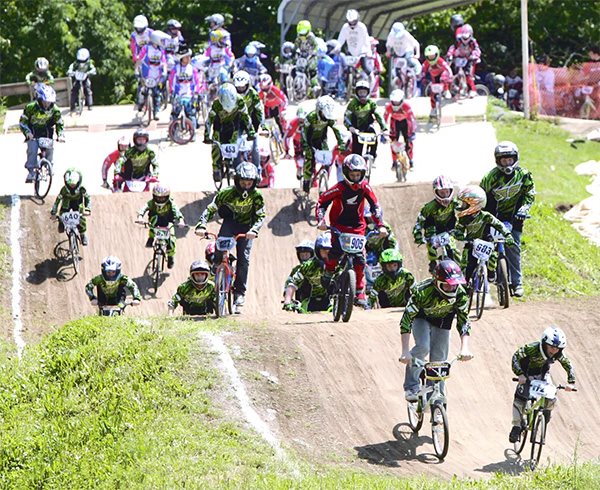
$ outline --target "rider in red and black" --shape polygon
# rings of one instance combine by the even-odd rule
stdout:
[[[446,61],[440,56],[440,52],[438,47],[434,45],[429,45],[424,49],[425,61],[422,68],[421,78],[428,77],[430,78],[432,83],[443,83],[444,87],[444,98],[450,99],[451,95],[449,89],[449,84],[452,78],[452,70]],[[435,115],[435,95],[432,91],[430,94],[430,103],[432,110],[430,115]]]
[[[385,107],[384,118],[385,122],[389,124],[390,132],[392,159],[395,160],[396,156],[394,150],[394,142],[398,140],[401,133],[405,142],[406,152],[409,159],[410,168],[413,169],[413,145],[417,125],[415,116],[411,107],[405,100],[405,95],[403,90],[399,89],[394,89],[390,95],[390,100]]]
[[[359,234],[364,235],[367,227],[364,215],[365,200],[370,208],[373,220],[378,228],[381,236],[387,236],[388,232],[381,219],[382,211],[374,192],[366,178],[367,164],[362,156],[353,154],[344,159],[343,170],[344,179],[328,190],[320,195],[316,210],[316,215],[319,229],[326,230],[325,216],[328,206],[332,205],[329,215],[330,226],[341,232]],[[354,263],[356,275],[356,304],[364,308],[368,308],[365,292],[364,266],[365,258],[359,255]],[[328,286],[342,252],[337,234],[332,233],[332,249],[325,264],[326,269],[323,280]]]
[[[304,123],[306,116],[306,112],[302,107],[298,107],[297,114],[288,124],[283,138],[284,146],[286,153],[286,158],[291,158],[290,153],[290,139],[294,149],[294,159],[296,163],[297,173],[297,179],[301,181],[304,163],[304,158],[302,150],[302,144],[301,140]]]

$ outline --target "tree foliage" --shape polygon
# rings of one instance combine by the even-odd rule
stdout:
[[[280,28],[277,22],[278,0],[121,0],[1,0],[0,5],[0,83],[21,81],[32,68],[36,57],[45,55],[50,61],[54,76],[63,76],[79,47],[87,47],[96,63],[99,73],[93,80],[95,97],[98,103],[116,103],[131,97],[135,89],[129,46],[132,18],[139,14],[147,15],[151,27],[163,28],[170,17],[183,23],[183,34],[195,53],[205,45],[208,33],[205,17],[216,12],[222,13],[227,19],[227,28],[231,32],[235,55],[242,55],[245,44],[253,39],[262,41],[271,55],[278,54]],[[484,60],[491,69],[504,71],[521,63],[520,0],[486,0],[457,10],[441,12],[409,20],[407,24],[422,45],[437,44],[443,52],[453,41],[448,22],[453,13],[459,12],[473,25],[484,54]],[[596,0],[529,0],[530,37],[534,55],[548,53],[556,64],[562,64],[572,52],[584,53],[585,46],[600,42],[600,3]]]

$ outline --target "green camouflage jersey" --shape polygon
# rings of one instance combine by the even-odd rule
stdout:
[[[454,316],[458,317],[456,327],[461,336],[470,334],[471,327],[468,318],[468,306],[469,298],[464,288],[459,285],[455,298],[447,298],[441,295],[435,285],[433,277],[413,285],[411,292],[411,296],[406,307],[400,323],[400,330],[401,334],[412,332],[412,325],[415,318],[423,318],[436,327],[450,330]]]
[[[371,306],[375,305],[377,301],[379,292],[385,292],[389,300],[391,307],[401,307],[406,306],[410,291],[415,281],[414,275],[406,269],[401,268],[397,276],[393,277],[383,273],[376,278],[369,296],[369,302]]]
[[[257,90],[250,86],[245,94],[241,96],[245,102],[246,106],[255,133],[264,119],[264,107]]]
[[[491,213],[482,211],[474,215],[464,216],[458,219],[453,233],[456,239],[463,241],[472,241],[476,239],[483,239],[487,241],[490,227],[495,229],[499,232],[506,238],[510,237],[512,241],[512,236],[509,230],[505,227],[503,223],[496,218]]]
[[[416,244],[421,244],[426,243],[426,239],[434,235],[444,232],[449,232],[454,229],[456,221],[455,215],[456,201],[452,201],[447,207],[443,206],[434,199],[424,205],[421,209],[413,229],[413,236]]]
[[[322,298],[327,296],[327,292],[323,286],[321,281],[325,268],[324,263],[320,260],[314,257],[300,265],[299,269],[294,273],[289,284],[299,291],[307,282],[311,289],[310,296],[312,298]]]
[[[255,132],[247,108],[246,103],[242,97],[238,96],[235,108],[230,112],[225,111],[219,99],[214,100],[209,111],[205,134],[205,140],[207,137],[211,138],[211,131],[213,132],[212,137],[213,140],[218,140],[220,132],[223,126],[230,126],[233,130],[240,129],[245,130],[249,137],[255,137]]]
[[[95,65],[93,60],[89,59],[89,60],[83,63],[76,61],[71,64],[68,69],[67,74],[68,75],[73,77],[75,72],[81,72],[86,73],[89,75],[96,75],[96,70]]]
[[[176,292],[168,303],[169,308],[175,309],[181,304],[184,308],[184,312],[191,311],[196,311],[205,310],[206,314],[212,312],[214,308],[215,290],[215,285],[213,281],[208,280],[202,289],[198,289],[194,284],[190,278],[187,281],[179,285]]]
[[[70,192],[66,186],[63,186],[60,191],[52,207],[51,212],[53,214],[61,214],[68,211],[79,211],[81,206],[85,211],[91,211],[91,201],[90,196],[84,186],[78,187],[75,193]]]
[[[304,152],[312,155],[312,148],[315,147],[321,149],[328,149],[327,142],[327,129],[331,128],[333,131],[339,147],[345,148],[345,143],[340,132],[335,126],[335,120],[321,120],[316,111],[312,111],[306,116],[304,125],[302,131],[302,142]]]
[[[294,43],[297,51],[304,57],[308,57],[316,54],[318,45],[316,37],[313,32],[309,32],[306,36],[299,36],[296,38]]]
[[[372,99],[368,99],[363,105],[355,96],[348,104],[344,116],[344,124],[346,128],[352,127],[363,131],[368,129],[376,119],[382,131],[387,131],[387,127],[382,117],[377,110],[377,104]]]
[[[158,177],[158,164],[156,154],[152,148],[148,147],[143,151],[139,151],[136,147],[130,147],[125,152],[117,161],[115,165],[115,172],[121,174],[125,172],[128,168],[127,162],[131,165],[132,172],[131,176],[126,175],[126,178],[140,179],[145,177],[148,173]]]
[[[485,209],[502,221],[511,221],[520,209],[522,214],[527,214],[535,199],[535,187],[531,173],[527,170],[521,167],[517,167],[513,173],[509,175],[505,174],[496,167],[483,177],[480,185],[487,195],[487,204]]]
[[[288,286],[292,283],[292,279],[293,277],[300,268],[302,264],[296,264],[298,265],[294,266],[289,275],[285,281],[284,286],[284,291],[286,290]]]
[[[55,103],[51,108],[47,110],[42,109],[37,101],[27,103],[19,120],[19,126],[23,135],[33,134],[34,138],[45,137],[52,138],[54,135],[54,127],[59,137],[63,134],[64,128],[64,124],[61,113]]]
[[[138,212],[138,216],[142,217],[147,213],[150,224],[155,224],[151,221],[155,221],[157,226],[166,226],[170,223],[178,222],[185,220],[171,196],[164,206],[158,207],[153,199],[149,200],[144,207],[141,208]]]
[[[398,242],[389,224],[383,223],[388,232],[388,236],[384,237],[378,234],[374,234],[368,237],[365,247],[366,251],[369,252],[371,251],[376,253],[378,258],[384,250],[389,249],[398,249]],[[372,226],[370,224],[369,228]]]
[[[41,74],[35,71],[32,71],[27,74],[25,78],[26,82],[31,85],[38,83],[42,83],[50,85],[54,85],[54,78],[50,71],[46,71],[45,73]]]
[[[559,362],[567,373],[568,383],[573,384],[576,380],[575,371],[569,358],[560,352],[552,358],[546,358],[542,353],[541,341],[538,341],[521,346],[514,354],[512,358],[512,369],[515,375],[523,375],[544,378],[551,366],[555,361]]]
[[[224,219],[231,217],[234,222],[250,226],[250,231],[258,234],[266,218],[266,212],[264,198],[260,191],[256,189],[249,191],[241,191],[237,187],[233,186],[222,190],[217,193],[212,201],[202,214],[196,228],[201,227],[205,227],[207,222],[211,219],[218,210],[220,216]]]
[[[124,288],[128,289],[132,295],[134,299],[141,301],[142,299],[140,292],[136,283],[127,276],[122,273],[118,280],[108,283],[101,274],[91,279],[86,286],[85,290],[90,300],[97,299],[96,292],[96,287],[103,292],[103,293],[109,301],[113,300],[115,301],[119,300],[119,296],[123,289]]]

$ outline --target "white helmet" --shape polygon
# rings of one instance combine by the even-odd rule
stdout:
[[[134,29],[139,30],[143,30],[147,28],[148,26],[148,22],[147,18],[143,15],[138,15],[134,18],[133,23],[133,25]]]
[[[233,77],[233,83],[237,90],[239,88],[246,89],[250,86],[251,82],[251,77],[245,70],[237,71]]]
[[[349,9],[346,14],[346,19],[349,24],[353,26],[357,24],[359,20],[359,14],[357,10],[353,9]]]
[[[238,98],[238,94],[237,90],[233,84],[229,82],[226,82],[219,88],[218,95],[219,100],[222,105],[224,110],[229,113],[233,111],[236,107]]]
[[[390,101],[393,106],[397,106],[402,104],[403,103],[405,98],[405,94],[403,90],[401,89],[396,89],[391,92],[390,97]]]
[[[403,37],[406,31],[404,24],[401,22],[395,22],[392,26],[391,31],[394,36],[394,37],[399,38]]]
[[[333,119],[334,117],[335,102],[331,96],[326,95],[318,98],[316,104],[316,110],[323,115],[326,119]]]
[[[76,54],[76,58],[78,62],[83,63],[87,62],[89,60],[90,56],[89,50],[85,48],[82,48],[78,50]]]
[[[170,35],[162,31],[158,30],[153,30],[150,36],[150,41],[152,44],[156,44],[162,47],[164,40],[169,39],[170,39]]]
[[[567,341],[566,336],[563,330],[555,326],[550,326],[544,330],[541,341],[544,343],[557,348],[563,349],[567,346]]]

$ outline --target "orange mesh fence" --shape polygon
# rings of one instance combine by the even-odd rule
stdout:
[[[533,63],[529,65],[529,74],[530,78],[529,91],[532,111],[545,115],[587,119],[595,119],[600,120],[600,63],[591,62],[562,68],[552,68],[545,65]]]

